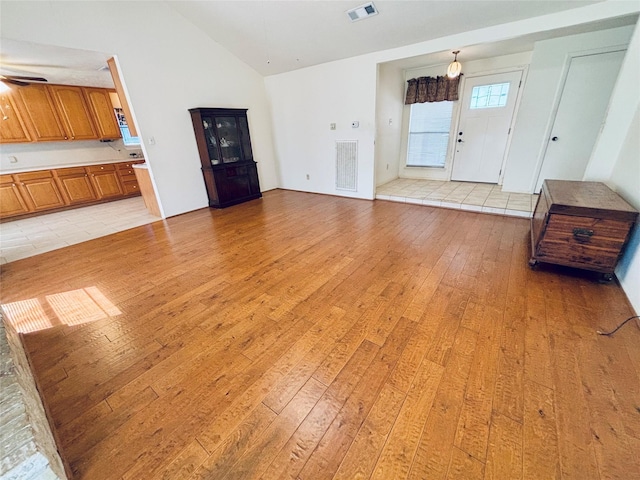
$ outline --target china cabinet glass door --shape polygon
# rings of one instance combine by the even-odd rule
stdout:
[[[215,118],[222,155],[222,161],[225,163],[237,162],[241,160],[241,146],[236,117],[217,117]]]
[[[214,122],[212,117],[203,117],[202,121],[207,148],[210,161],[212,165],[220,164],[220,160],[218,152],[218,146],[215,134]]]

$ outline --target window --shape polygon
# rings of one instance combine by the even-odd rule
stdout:
[[[476,86],[472,89],[470,109],[477,109],[503,107],[506,105],[508,96],[509,87],[510,83],[502,83],[500,84],[496,84]]]
[[[444,168],[448,148],[453,106],[453,101],[442,101],[444,102],[416,103],[411,105],[407,158],[406,162],[407,166],[436,167]]]
[[[123,142],[125,146],[140,146],[140,138],[136,136],[131,136],[128,125],[122,109],[120,108],[114,108],[115,112],[118,123],[121,133]]]

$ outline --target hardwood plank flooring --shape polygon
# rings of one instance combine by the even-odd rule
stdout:
[[[204,209],[2,266],[0,298],[6,322],[31,330],[22,337],[62,454],[72,478],[95,480],[196,479],[328,480],[333,479],[571,479],[640,478],[640,463],[633,453],[640,447],[640,330],[634,322],[610,338],[596,336],[595,329],[609,329],[633,313],[618,284],[599,284],[587,273],[561,268],[528,269],[529,220],[381,201],[367,201],[278,190],[265,193],[264,198],[222,210]]]

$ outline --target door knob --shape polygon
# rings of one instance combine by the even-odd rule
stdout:
[[[555,142],[556,140],[557,142],[558,138],[559,137],[555,136],[550,139]]]

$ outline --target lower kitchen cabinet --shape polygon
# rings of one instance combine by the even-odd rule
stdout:
[[[56,184],[52,170],[45,171],[27,172],[13,175],[24,199],[32,211],[36,211],[48,210],[65,206],[65,201],[59,189]]]
[[[0,220],[17,218],[93,204],[122,199],[141,194],[131,163],[142,163],[144,159],[138,162],[126,162],[98,165],[73,167],[0,175]]]
[[[86,167],[93,185],[100,199],[114,197],[119,197],[124,195],[124,191],[119,181],[115,165],[101,165],[97,166]]]
[[[30,210],[23,198],[17,185],[12,175],[0,175],[0,217],[8,217],[28,214]]]
[[[116,164],[117,173],[120,181],[122,185],[125,195],[135,195],[140,194],[140,189],[137,178],[132,165],[136,163],[142,163],[140,162],[133,162],[131,163],[122,163]]]
[[[57,169],[55,172],[59,188],[69,204],[76,204],[97,201],[98,197],[89,178],[89,174],[86,172],[85,167],[73,167],[69,168]]]

